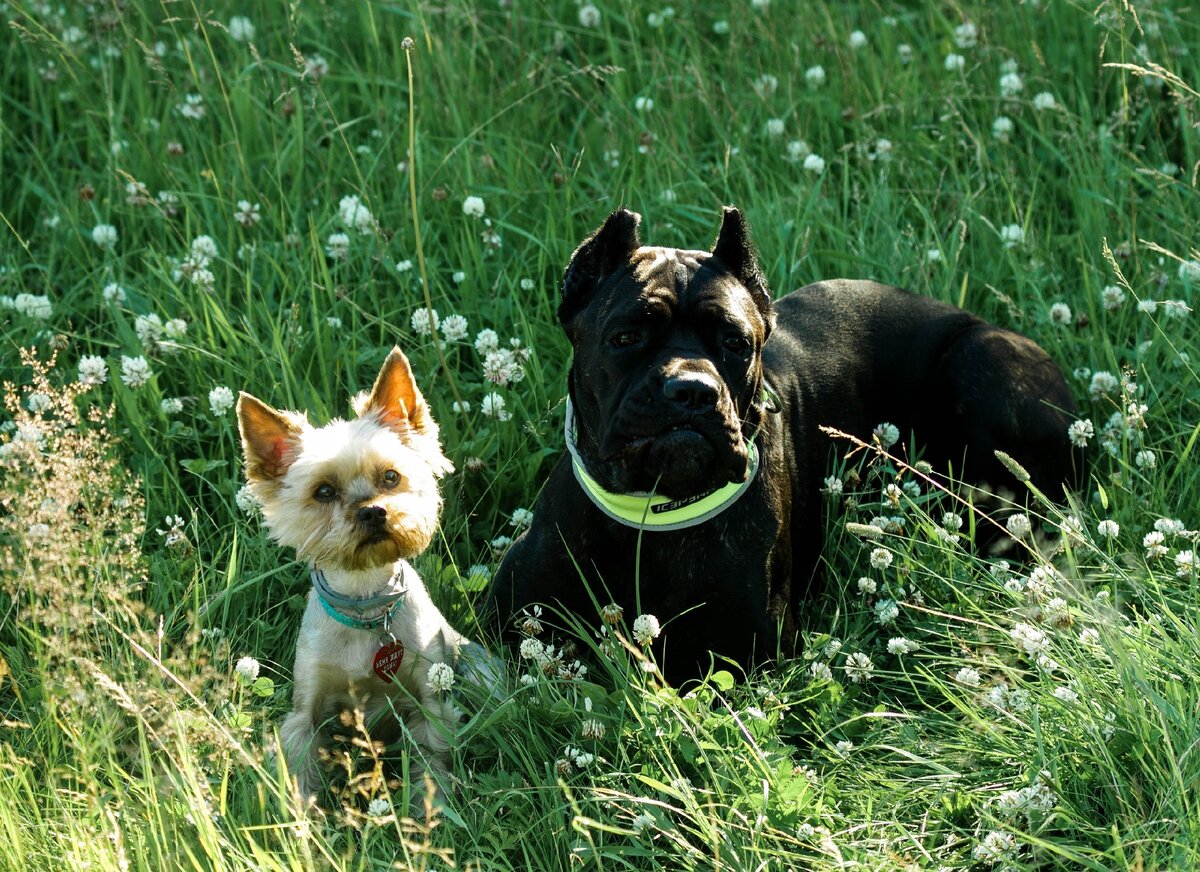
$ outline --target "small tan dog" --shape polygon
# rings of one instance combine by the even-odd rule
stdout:
[[[466,666],[472,682],[487,683],[495,678],[488,655],[448,624],[408,560],[426,549],[436,531],[441,501],[437,479],[454,468],[441,451],[437,428],[403,353],[395,347],[387,358],[369,395],[361,394],[352,402],[358,417],[313,428],[303,413],[278,411],[243,391],[236,405],[248,482],[261,504],[270,536],[311,566],[313,584],[299,634],[294,669],[293,708],[280,729],[290,771],[303,798],[318,788],[319,733],[324,722],[348,709],[361,708],[374,740],[392,742],[407,734],[418,748],[408,769],[415,785],[424,772],[444,773],[458,713],[446,693],[454,679],[453,665]]]

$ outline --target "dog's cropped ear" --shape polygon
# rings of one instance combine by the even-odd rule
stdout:
[[[586,306],[603,280],[629,262],[633,253],[640,245],[637,229],[642,216],[624,208],[619,208],[611,214],[600,228],[580,244],[572,256],[564,272],[561,302],[558,311],[560,321],[570,334],[570,324],[579,312]]]
[[[383,425],[401,432],[427,432],[431,426],[436,435],[436,426],[430,413],[428,405],[417,387],[408,359],[398,347],[394,347],[388,355],[369,394],[363,393],[353,400],[354,409],[359,416],[375,415]]]
[[[749,290],[766,323],[768,332],[774,323],[774,315],[771,295],[758,263],[757,255],[750,237],[748,226],[742,213],[736,207],[724,207],[723,220],[711,253],[727,271]]]
[[[281,412],[245,392],[240,392],[236,410],[243,449],[247,478],[252,482],[271,482],[282,478],[300,453],[300,436],[307,418],[298,414]]]

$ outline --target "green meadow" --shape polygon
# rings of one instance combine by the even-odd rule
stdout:
[[[0,417],[0,870],[413,870],[1200,869],[1200,462],[1200,330],[1200,14],[1184,0],[933,2],[530,0],[195,1],[187,0],[4,1],[0,14],[0,362],[6,406]],[[269,540],[245,491],[233,401],[240,389],[319,421],[344,415],[395,344],[409,355],[452,462],[439,537],[414,563],[452,624],[497,649],[477,614],[489,580],[560,452],[569,346],[555,319],[560,276],[573,248],[618,205],[639,211],[646,243],[706,249],[727,203],[745,211],[775,295],[824,277],[873,278],[959,305],[1038,340],[1068,374],[1080,411],[1071,436],[1088,447],[1091,478],[1080,493],[1028,494],[1028,511],[995,515],[941,492],[895,456],[844,446],[827,471],[825,591],[806,605],[797,655],[747,676],[720,662],[706,680],[674,689],[659,682],[632,634],[635,617],[541,615],[543,634],[573,629],[586,656],[581,670],[554,647],[528,659],[504,650],[505,680],[488,695],[456,687],[462,711],[444,803],[413,820],[403,750],[374,748],[350,725],[331,762],[340,794],[323,815],[302,807],[288,789],[275,730],[289,708],[293,648],[309,585],[307,570]],[[1011,535],[1003,558],[970,547],[978,527],[996,521]]]

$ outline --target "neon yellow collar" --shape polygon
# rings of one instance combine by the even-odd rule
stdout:
[[[749,469],[746,479],[741,482],[731,482],[708,492],[676,499],[645,492],[623,494],[610,492],[601,487],[587,471],[577,449],[573,404],[568,396],[566,405],[565,430],[566,444],[571,457],[574,475],[585,494],[605,515],[626,526],[645,531],[660,532],[679,530],[699,525],[718,515],[741,497],[755,479],[759,466],[759,453],[753,436],[747,443]]]

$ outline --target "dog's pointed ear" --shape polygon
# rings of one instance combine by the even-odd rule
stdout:
[[[300,452],[300,437],[306,420],[302,415],[280,412],[248,393],[240,392],[236,410],[243,449],[247,479],[251,482],[273,482],[283,477]]]
[[[436,430],[428,405],[417,387],[410,363],[399,347],[394,347],[389,353],[377,376],[370,394],[360,394],[353,402],[354,408],[359,417],[374,415],[386,426],[394,430],[424,432],[431,426]]]
[[[414,440],[421,445],[420,450],[436,476],[454,471],[453,464],[443,455],[438,438],[438,427],[427,403],[416,384],[410,363],[399,347],[394,347],[388,355],[369,394],[364,392],[351,402],[359,417],[374,416],[380,423],[409,440]]]
[[[641,215],[620,207],[610,215],[599,229],[581,243],[572,256],[564,272],[561,301],[558,311],[560,322],[570,333],[570,324],[579,312],[586,306],[603,280],[628,262],[640,243],[637,230]]]
[[[711,253],[726,271],[737,279],[750,291],[769,329],[773,326],[774,318],[771,294],[758,263],[757,255],[751,239],[748,226],[740,210],[732,206],[724,208],[722,223]]]

